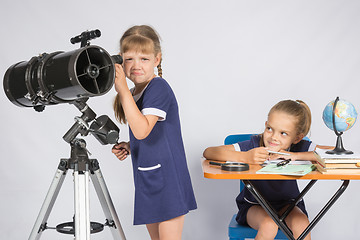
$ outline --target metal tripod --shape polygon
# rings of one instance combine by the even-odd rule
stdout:
[[[68,169],[72,169],[74,173],[74,221],[57,225],[56,230],[61,233],[72,234],[75,236],[75,240],[90,240],[90,234],[102,231],[105,225],[111,228],[112,235],[115,240],[126,240],[125,236],[107,188],[97,160],[88,158],[88,153],[85,140],[76,137],[79,133],[85,137],[90,131],[98,141],[103,145],[116,143],[118,139],[119,130],[113,122],[105,115],[96,118],[96,115],[89,106],[85,103],[87,99],[81,99],[71,102],[84,114],[80,117],[75,117],[76,122],[62,138],[71,145],[71,155],[69,159],[61,159],[56,172],[29,238],[29,240],[35,240],[39,239],[43,231],[47,229],[47,221],[54,204],[64,180]],[[106,223],[102,224],[94,222],[90,222],[89,217],[89,176],[90,176],[99,199],[106,218]],[[87,124],[92,122],[90,128]]]
[[[76,240],[90,240],[90,233],[99,232],[103,230],[104,225],[110,226],[113,238],[117,240],[126,239],[107,188],[97,160],[88,158],[88,154],[86,148],[86,142],[82,139],[74,139],[71,143],[71,157],[68,159],[61,159],[55,175],[40,211],[31,233],[29,240],[39,239],[43,231],[47,229],[47,221],[66,175],[68,169],[74,169],[74,207],[75,211],[74,222],[60,224],[55,228],[58,232],[70,234],[74,234]],[[89,221],[89,177],[90,176],[99,199],[106,218],[106,224],[101,224]]]

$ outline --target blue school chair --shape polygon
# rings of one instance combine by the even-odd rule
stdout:
[[[230,223],[229,224],[228,232],[229,240],[237,240],[254,239],[257,233],[257,230],[247,226],[240,225],[236,222],[236,218],[235,220],[237,214],[234,214],[231,219]],[[226,145],[228,145],[247,140],[249,140],[253,134],[237,134],[235,135],[230,135],[225,138],[224,143]],[[287,238],[284,233],[280,230],[279,230],[275,238],[277,240],[287,240]],[[242,181],[240,181],[240,192],[244,187],[244,185]]]

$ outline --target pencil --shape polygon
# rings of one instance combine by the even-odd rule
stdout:
[[[279,152],[268,150],[266,150],[270,153],[282,155],[285,155],[289,156],[292,154],[287,153]]]

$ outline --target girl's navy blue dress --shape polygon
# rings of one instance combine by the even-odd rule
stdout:
[[[254,180],[251,181],[268,202],[278,211],[295,200],[295,198],[299,195],[299,191],[298,186],[296,180]],[[246,217],[248,209],[252,206],[259,204],[250,192],[245,188],[244,188],[236,198],[236,202],[239,210],[236,219],[238,223],[243,225],[247,225]],[[240,147],[240,151],[246,151],[260,146],[261,135],[252,136],[250,140],[237,143]],[[311,141],[301,140],[298,144],[292,145],[289,151],[294,152],[303,152],[312,151],[314,147]],[[304,202],[302,199],[297,206],[307,215]]]
[[[177,101],[171,88],[164,79],[158,77],[151,80],[143,92],[136,96],[134,98],[139,109],[144,115],[154,115],[159,117],[158,121],[155,125],[151,132],[145,139],[141,140],[136,139],[130,129],[130,144],[133,166],[133,170],[135,189],[134,225],[160,222],[174,218],[183,215],[192,210],[197,208],[190,177],[188,170],[181,132]]]

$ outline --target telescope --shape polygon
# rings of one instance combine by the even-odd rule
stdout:
[[[72,103],[84,114],[80,117],[75,118],[76,122],[66,135],[62,138],[69,143],[80,133],[85,137],[90,131],[101,144],[113,144],[117,142],[119,131],[118,127],[105,115],[96,118],[96,115],[85,102],[91,97],[103,95],[109,91],[113,85],[115,77],[115,63],[122,64],[122,59],[120,55],[110,56],[108,52],[99,46],[91,45],[89,41],[101,35],[99,30],[86,31],[70,40],[73,44],[81,42],[81,48],[68,52],[58,51],[49,54],[45,53],[33,57],[28,61],[24,61],[14,64],[8,68],[4,76],[3,86],[8,99],[14,104],[21,107],[32,107],[37,111],[42,112],[46,105],[54,105],[62,103]]]
[[[3,84],[5,92],[9,100],[14,104],[21,107],[32,107],[37,111],[43,111],[46,105],[53,105],[61,103],[70,103],[79,99],[103,95],[109,91],[113,85],[115,77],[115,70],[114,63],[122,64],[122,59],[120,55],[111,56],[102,48],[98,46],[90,45],[89,40],[97,37],[101,35],[99,30],[85,31],[81,35],[71,38],[71,43],[81,42],[81,48],[68,52],[59,51],[51,53],[45,53],[33,57],[28,61],[24,61],[14,64],[6,71]]]
[[[44,110],[46,105],[54,105],[64,103],[69,103],[75,106],[83,115],[75,118],[75,122],[62,138],[71,146],[70,158],[61,159],[50,187],[30,235],[29,240],[39,240],[42,233],[48,229],[55,229],[61,233],[74,235],[76,240],[90,240],[90,234],[102,231],[105,225],[109,227],[115,240],[126,240],[125,236],[107,188],[97,160],[89,158],[85,140],[77,137],[78,133],[86,137],[90,132],[102,145],[118,143],[119,129],[108,116],[104,115],[96,118],[96,114],[85,102],[91,97],[100,96],[108,92],[114,84],[115,74],[115,63],[122,64],[121,56],[110,56],[102,47],[90,45],[90,40],[102,35],[99,30],[84,32],[70,40],[73,44],[81,42],[80,48],[69,52],[58,51],[49,54],[45,53],[32,57],[29,61],[25,61],[14,64],[8,68],[4,76],[3,86],[8,99],[14,104],[21,107],[31,107],[40,112]],[[62,223],[53,228],[48,227],[47,221],[68,170],[73,169],[74,187],[74,214],[73,221]],[[89,182],[90,176],[107,220],[104,224],[90,221],[89,196]]]

